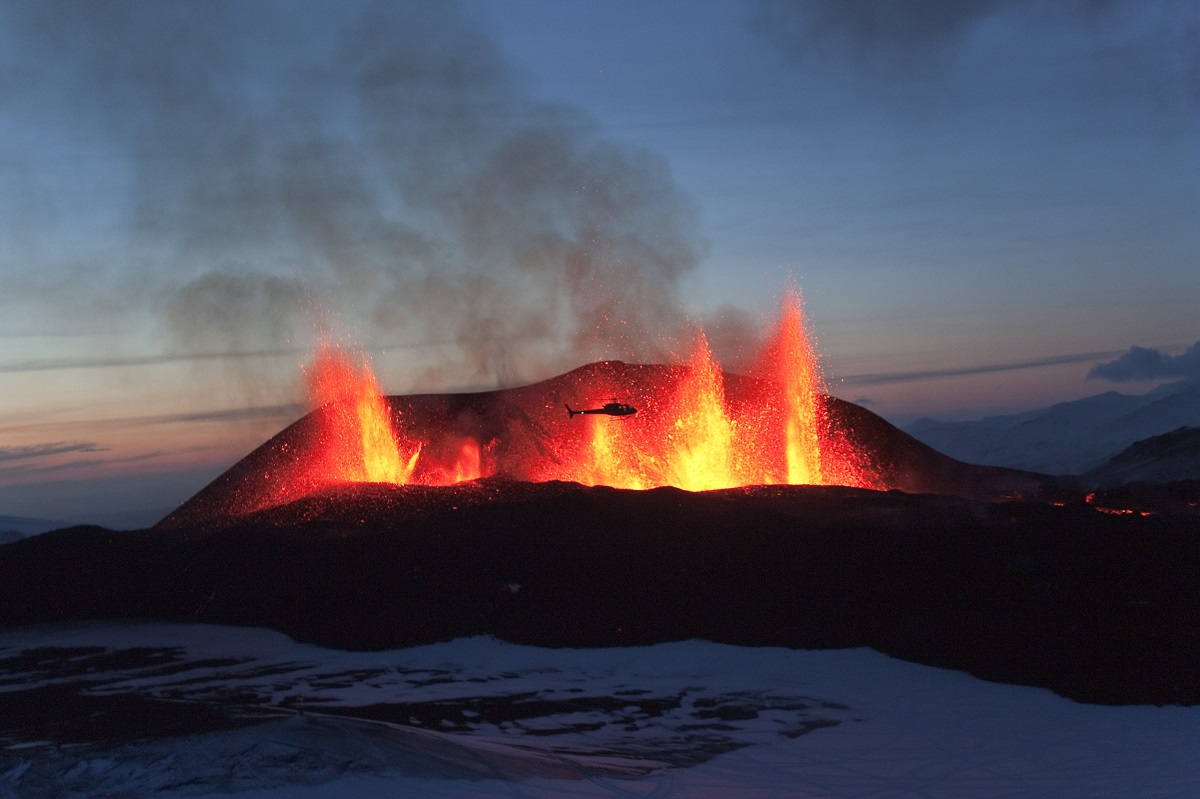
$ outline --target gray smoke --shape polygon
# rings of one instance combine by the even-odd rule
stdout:
[[[508,382],[602,357],[656,359],[679,349],[675,336],[687,327],[677,284],[700,258],[695,209],[674,183],[664,158],[612,138],[580,110],[534,98],[484,34],[455,3],[390,3],[346,8],[341,4],[204,2],[36,2],[11,4],[4,20],[22,59],[5,58],[0,94],[28,113],[45,113],[38,97],[51,97],[64,129],[90,153],[133,176],[127,185],[107,186],[122,239],[95,256],[101,264],[51,265],[68,279],[43,277],[48,291],[86,275],[94,308],[155,313],[165,346],[182,357],[303,347],[322,326],[348,329],[359,342],[411,352],[420,379],[476,384]],[[259,365],[234,357],[228,367],[267,379]]]

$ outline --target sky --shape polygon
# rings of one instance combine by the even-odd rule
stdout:
[[[644,2],[553,0],[464,0],[460,3],[0,2],[0,514],[109,520],[165,513],[305,410],[302,368],[323,336],[364,349],[388,394],[529,383],[598,358],[658,361],[680,358],[702,326],[724,364],[735,369],[749,356],[789,285],[801,289],[830,391],[902,424],[919,417],[977,418],[1115,390],[1136,394],[1200,368],[1200,9],[1191,0],[863,0]]]

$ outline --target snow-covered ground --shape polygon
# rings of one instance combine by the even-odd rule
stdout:
[[[971,463],[1008,467],[1050,474],[1080,474],[1100,466],[1134,442],[1169,432],[1183,426],[1200,426],[1200,380],[1191,379],[1165,384],[1143,395],[1126,395],[1111,391],[1090,397],[1013,415],[995,416],[972,421],[947,421],[920,419],[904,427],[904,431],[946,455]]]
[[[366,799],[370,797],[1191,797],[1200,795],[1200,708],[1083,706],[1039,689],[986,683],[965,674],[904,663],[868,650],[812,651],[743,648],[692,641],[622,649],[548,650],[480,638],[378,653],[346,652],[301,645],[271,631],[210,626],[95,624],[0,633],[0,797],[242,796]]]

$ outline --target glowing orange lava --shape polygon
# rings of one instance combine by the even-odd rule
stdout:
[[[336,480],[406,484],[410,481],[421,452],[421,443],[399,442],[392,420],[390,410],[377,385],[374,375],[366,361],[360,357],[357,362],[339,348],[324,344],[307,373],[310,399],[323,413],[321,436],[325,459],[324,469],[326,477]]]
[[[682,378],[660,408],[646,408],[637,416],[619,420],[603,416],[586,417],[590,435],[588,450],[579,468],[573,469],[566,463],[564,478],[584,483],[639,489],[668,485],[695,491],[746,485],[750,476],[742,467],[736,436],[738,425],[730,416],[725,398],[723,374],[713,359],[706,340],[701,334]]]
[[[431,451],[424,442],[410,440],[397,431],[391,407],[381,392],[368,362],[361,354],[352,355],[341,348],[327,344],[320,347],[312,365],[306,371],[310,400],[319,410],[319,462],[311,474],[311,481],[317,484],[331,481],[372,482],[398,484],[448,485],[485,476],[481,448],[473,439],[465,438],[455,444],[453,455],[446,457],[439,451]]]
[[[768,348],[771,377],[782,392],[781,403],[785,421],[786,482],[790,484],[823,484],[823,478],[820,435],[821,421],[818,399],[823,389],[815,355],[805,329],[800,298],[794,292],[788,294],[778,331]]]
[[[840,431],[831,429],[823,406],[824,394],[816,357],[807,336],[799,294],[788,294],[778,328],[763,351],[759,394],[739,408],[732,408],[725,395],[725,378],[702,333],[671,397],[647,399],[650,405],[631,418],[616,419],[601,415],[585,417],[589,429],[584,453],[564,461],[559,478],[587,484],[639,489],[664,486],[704,490],[759,484],[841,484],[867,487],[872,484],[856,452],[846,445]]]
[[[759,373],[751,377],[728,377],[715,360],[702,331],[686,364],[662,368],[653,386],[591,385],[587,389],[606,397],[638,389],[638,412],[619,418],[598,413],[550,421],[547,410],[533,411],[539,422],[521,412],[526,425],[544,432],[536,449],[517,459],[502,433],[486,432],[486,446],[468,435],[432,429],[401,434],[399,412],[381,394],[366,359],[330,346],[322,347],[307,373],[311,398],[319,410],[319,445],[305,484],[318,485],[332,481],[381,482],[400,484],[447,485],[498,473],[535,481],[561,480],[631,489],[671,486],[696,491],[765,484],[835,484],[871,487],[872,481],[847,436],[830,423],[817,358],[809,341],[799,292],[788,293],[778,325],[757,360]],[[736,402],[727,397],[726,380],[739,380]],[[299,482],[286,491],[305,491]]]

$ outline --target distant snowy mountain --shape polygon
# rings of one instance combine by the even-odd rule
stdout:
[[[1082,474],[1098,467],[1136,441],[1163,434],[1183,426],[1200,426],[1200,381],[1187,380],[1163,385],[1145,395],[1125,395],[1114,391],[1019,414],[989,417],[973,421],[949,422],[923,418],[904,428],[910,435],[947,455],[971,463],[1022,469],[1049,474]]]

